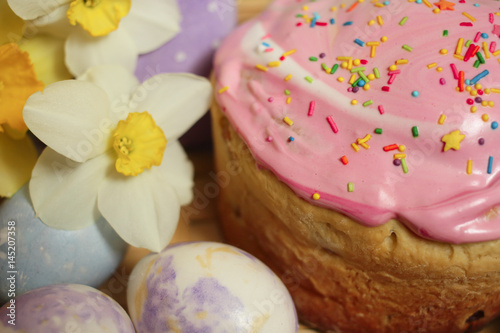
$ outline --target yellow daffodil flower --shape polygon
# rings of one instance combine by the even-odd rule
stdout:
[[[47,36],[41,35],[31,39],[22,38],[26,27],[25,22],[12,11],[5,0],[0,0],[0,197],[10,197],[24,184],[29,180],[38,155],[37,151],[29,136],[25,136],[27,129],[22,116],[22,111],[27,98],[36,91],[43,89],[44,84],[71,77],[64,64],[63,57],[63,41]]]
[[[37,158],[37,152],[31,140],[25,136],[27,129],[22,116],[22,111],[26,100],[34,92],[43,89],[43,83],[37,79],[28,54],[20,50],[14,42],[0,46],[0,196],[9,197],[28,181]]]
[[[180,11],[176,0],[66,0],[50,1],[28,0],[7,0],[12,10],[23,19],[28,20],[41,33],[65,38],[65,63],[69,70],[74,76],[78,76],[85,72],[89,67],[102,64],[118,64],[133,72],[137,63],[138,55],[150,52],[161,46],[180,32]]]
[[[177,139],[205,113],[211,100],[211,85],[206,79],[189,74],[160,74],[140,84],[130,72],[119,66],[104,65],[92,68],[76,80],[57,82],[46,87],[42,93],[35,93],[28,100],[23,111],[24,119],[30,130],[48,146],[41,155],[34,169],[30,183],[30,194],[36,214],[51,227],[69,230],[83,228],[95,222],[101,214],[124,240],[134,246],[147,248],[152,251],[161,251],[169,242],[175,230],[180,213],[180,206],[192,201],[193,168]]]

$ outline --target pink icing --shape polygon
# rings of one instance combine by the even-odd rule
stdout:
[[[500,219],[497,212],[500,207],[500,150],[497,146],[500,129],[493,129],[493,122],[500,119],[497,108],[500,103],[500,94],[493,91],[479,95],[487,88],[500,88],[500,63],[490,51],[498,36],[500,16],[491,14],[498,10],[490,0],[480,0],[465,3],[449,1],[455,4],[454,9],[433,13],[437,5],[403,1],[392,1],[386,6],[378,7],[370,1],[359,2],[350,12],[351,1],[342,9],[340,1],[314,1],[276,0],[260,17],[245,24],[224,41],[215,58],[217,90],[228,85],[228,90],[216,96],[232,124],[248,145],[260,165],[271,170],[299,196],[313,204],[336,209],[368,226],[377,226],[393,218],[399,219],[413,231],[427,238],[455,243],[500,239]],[[364,74],[373,73],[373,68],[379,68],[380,78],[369,81],[370,89],[353,92],[349,82],[351,71],[339,67],[335,74],[327,74],[321,65],[331,68],[342,55],[366,61]],[[451,64],[464,73],[465,79],[471,79],[487,69],[489,74],[478,81],[483,87],[477,96],[495,103],[495,107],[483,106],[467,91],[459,92]],[[473,66],[478,57],[473,55],[467,62],[453,57],[459,37],[474,42],[479,32],[488,34],[476,42],[486,62],[477,68]],[[407,172],[393,163],[398,150],[385,152],[382,148],[391,144],[405,145]],[[444,150],[443,136],[457,130],[465,137],[457,149]],[[368,150],[359,145],[356,153],[351,144],[367,135],[371,134]],[[356,39],[365,42],[379,42],[375,56],[370,58],[371,47],[355,44]],[[391,83],[390,66],[400,59],[408,59],[408,64],[398,65]],[[314,27],[297,13],[313,18],[315,13],[319,16]],[[477,111],[473,113],[467,99],[472,99]],[[283,53],[295,49],[294,53],[281,60]],[[467,172],[468,159],[472,161],[472,173]],[[443,113],[446,117],[442,125],[437,122]],[[256,68],[257,64],[267,67],[267,72]],[[414,137],[412,129],[416,125],[419,136]],[[493,159],[490,174],[488,168],[490,155]],[[377,15],[383,19],[383,25],[377,24]],[[293,122],[292,126],[284,122],[285,116]],[[348,182],[353,184],[353,192],[348,192]],[[375,128],[382,128],[382,134],[375,134]],[[310,111],[311,100],[315,103],[312,115]],[[293,77],[287,82],[284,78],[290,73]],[[305,80],[306,75],[313,79],[312,84]],[[410,45],[411,51],[405,50],[402,45]],[[362,106],[366,101],[373,101],[372,105]],[[486,122],[482,118],[484,113],[490,117]],[[317,201],[313,196],[316,192],[321,196]],[[465,55],[468,48],[464,46],[461,55]],[[404,17],[408,18],[404,24],[399,24]],[[443,30],[448,30],[448,36],[443,36]],[[464,12],[476,19],[471,21]],[[348,164],[341,163],[344,155]],[[355,105],[350,104],[353,99],[359,102]],[[439,53],[446,48],[447,54]],[[434,62],[437,66],[428,68]]]

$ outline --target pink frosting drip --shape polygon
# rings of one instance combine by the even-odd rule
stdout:
[[[494,102],[495,106],[484,106],[474,101],[477,111],[473,113],[467,99],[476,99],[467,91],[459,92],[450,64],[454,64],[469,80],[488,69],[489,74],[478,81],[482,86],[481,93],[487,88],[500,88],[500,63],[490,50],[491,43],[498,41],[500,17],[492,13],[498,10],[491,1],[455,2],[454,9],[436,13],[424,3],[393,1],[383,7],[377,7],[370,1],[361,2],[349,12],[350,4],[343,8],[340,1],[297,2],[292,0],[276,0],[260,17],[245,24],[224,41],[215,59],[217,89],[227,86],[228,90],[216,96],[233,125],[248,145],[260,165],[271,170],[299,196],[313,204],[336,209],[368,226],[377,226],[395,217],[421,236],[435,240],[460,243],[500,239],[500,219],[497,212],[500,208],[500,150],[497,145],[500,129],[493,129],[495,120],[500,120],[497,109],[500,104],[500,94],[493,92],[477,95],[484,100]],[[364,74],[368,75],[377,67],[381,77],[369,82],[370,90],[348,91],[351,72],[340,67],[335,74],[327,74],[321,65],[329,67],[342,63],[337,57],[366,60]],[[453,57],[459,37],[478,45],[485,62],[475,69],[476,55],[466,62]],[[392,144],[405,145],[407,172],[393,164],[395,151],[383,151],[384,147]],[[443,136],[457,130],[465,137],[457,149],[444,150]],[[390,66],[405,58],[409,63],[396,66],[400,72],[392,83],[388,85]],[[351,144],[364,137],[371,134],[367,150],[358,143],[359,151],[355,152]],[[355,43],[356,38],[363,42],[379,42],[375,57],[370,57],[371,47]],[[314,27],[298,14],[317,17]],[[338,130],[336,134],[326,117],[331,117]],[[314,113],[309,115],[310,101],[315,101]],[[291,50],[297,51],[281,60],[283,53]],[[472,160],[472,173],[467,172],[468,160]],[[447,116],[443,124],[437,123],[441,115]],[[267,72],[256,68],[257,64],[267,67]],[[419,136],[414,137],[412,129],[416,125]],[[294,122],[291,126],[284,121],[285,116]],[[348,192],[348,183],[352,183],[355,190]],[[345,165],[340,161],[344,155],[349,162]],[[382,129],[382,134],[375,134],[376,127]],[[288,82],[284,79],[289,73],[293,76]],[[410,45],[411,51],[405,50],[402,45]],[[382,91],[383,86],[389,86],[391,91]],[[362,106],[366,101],[373,101],[372,105]],[[305,80],[306,75],[314,80],[310,83]],[[465,55],[468,48],[464,46],[461,55]],[[379,113],[379,106],[383,106],[384,114]],[[490,117],[487,121],[483,120],[484,113]],[[493,159],[488,174],[490,155]],[[377,24],[377,15],[384,21]],[[321,197],[317,200],[312,196],[316,193]],[[483,48],[483,41],[488,49],[487,54]],[[353,99],[359,102],[355,105],[350,104]],[[408,21],[399,24],[405,16]],[[447,54],[439,53],[446,48]],[[428,68],[434,62],[436,67]]]

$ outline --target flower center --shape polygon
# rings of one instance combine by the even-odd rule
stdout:
[[[96,7],[100,2],[100,0],[83,0],[85,6],[88,7]]]
[[[136,112],[128,114],[127,119],[119,122],[113,136],[113,147],[117,155],[117,159],[115,165],[117,171],[127,176],[135,176],[141,173],[146,169],[150,169],[154,165],[159,166],[163,158],[163,154],[166,147],[167,141],[163,132],[156,124],[151,115],[147,112]]]
[[[67,13],[70,24],[75,25],[78,23],[93,37],[104,36],[117,29],[121,19],[127,15],[131,6],[131,0],[75,0],[71,3]]]

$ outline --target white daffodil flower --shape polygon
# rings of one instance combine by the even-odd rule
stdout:
[[[210,105],[212,88],[207,79],[189,74],[159,74],[140,84],[130,72],[118,66],[104,65],[89,69],[86,73],[77,79],[57,82],[30,96],[23,111],[24,119],[30,130],[48,146],[41,155],[33,171],[29,187],[34,209],[43,222],[54,228],[73,230],[83,228],[95,222],[101,213],[124,240],[133,246],[146,248],[152,251],[161,251],[169,242],[176,228],[180,213],[180,206],[192,201],[193,168],[177,139],[201,117]]]
[[[21,19],[28,20],[31,26],[30,33],[47,34],[66,39],[65,46],[65,63],[71,73],[75,76],[79,76],[88,68],[102,64],[118,64],[133,72],[137,63],[138,55],[150,52],[167,42],[180,32],[181,15],[176,0],[51,0],[47,1],[35,0],[7,0],[11,8]]]

